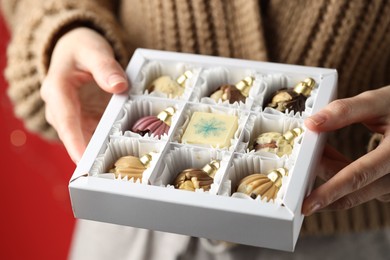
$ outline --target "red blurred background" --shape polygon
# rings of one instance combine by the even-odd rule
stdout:
[[[50,143],[26,131],[21,122],[14,117],[12,105],[6,94],[7,84],[4,79],[3,73],[6,62],[5,49],[10,36],[0,14],[0,131],[1,173],[3,177],[0,189],[0,202],[2,213],[0,217],[0,227],[2,239],[0,249],[0,259],[41,259],[66,259],[73,231],[75,221],[72,212],[67,185],[75,166],[68,156],[62,145],[58,143]]]

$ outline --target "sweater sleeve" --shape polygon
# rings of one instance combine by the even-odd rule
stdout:
[[[56,138],[56,131],[45,121],[45,105],[40,96],[40,86],[48,70],[52,51],[57,40],[66,32],[73,28],[82,26],[91,28],[99,32],[106,38],[113,48],[118,61],[125,67],[129,57],[129,52],[126,47],[125,35],[116,19],[115,1],[105,0],[42,0],[38,1],[22,0],[1,0],[1,7],[10,30],[11,36],[7,51],[7,64],[5,72],[5,76],[9,84],[8,94],[14,106],[14,110],[17,117],[23,120],[27,129],[48,138]]]

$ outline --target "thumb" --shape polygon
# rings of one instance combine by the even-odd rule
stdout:
[[[119,93],[124,91],[128,89],[128,82],[127,77],[125,72],[121,66],[115,59],[114,54],[112,48],[106,40],[102,36],[98,35],[97,36],[100,42],[91,44],[80,50],[78,57],[78,63],[82,66],[82,70],[86,71],[92,74],[93,77],[97,84],[104,90],[110,93]]]
[[[347,99],[342,99],[331,102],[324,108],[315,114],[309,117],[305,121],[305,125],[310,129],[314,131],[330,131],[336,129],[341,128],[351,123],[356,120],[356,113],[357,112],[353,113],[353,106],[351,101]]]
[[[390,96],[385,92],[385,88],[380,90],[364,92],[354,97],[336,100],[330,103],[324,108],[317,113],[309,117],[305,121],[305,125],[311,130],[320,132],[336,130],[355,123],[369,123],[376,118],[380,118],[387,111],[388,103],[386,96]]]

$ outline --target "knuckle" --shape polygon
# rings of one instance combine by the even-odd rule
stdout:
[[[362,100],[366,102],[370,102],[372,100],[376,100],[378,95],[379,94],[374,91],[366,91],[360,94],[359,95],[359,96]]]
[[[362,170],[364,171],[360,171],[354,174],[351,185],[352,185],[352,190],[355,191],[365,186],[368,182],[370,178],[369,177],[369,173],[370,172]]]
[[[340,99],[333,101],[330,105],[330,110],[337,113],[338,114],[343,115],[347,115],[351,113],[352,109],[352,108],[349,104],[345,99]]]
[[[353,207],[358,204],[359,204],[359,202],[355,197],[349,196],[348,197],[344,197],[334,202],[331,207],[334,209],[339,210],[344,210],[349,209]]]
[[[43,101],[46,102],[52,97],[52,94],[56,92],[62,85],[61,83],[62,81],[61,75],[56,72],[52,72],[47,75],[42,82],[40,89],[40,95]]]
[[[351,186],[353,191],[357,190],[365,186],[371,182],[375,176],[376,176],[382,172],[381,166],[379,165],[374,165],[369,162],[365,161],[361,161],[357,160],[354,169],[354,173],[351,182]]]
[[[375,163],[372,162],[367,160],[357,160],[354,165],[353,170],[354,171],[352,176],[351,183],[351,187],[353,191],[355,191],[371,183],[377,179],[382,177],[385,176],[390,176],[389,174],[385,174],[387,173],[389,169],[387,164]],[[385,177],[388,178],[390,179],[390,177]],[[390,181],[389,182],[390,185]]]
[[[111,57],[107,56],[108,57],[102,57],[97,63],[97,68],[101,71],[109,71],[113,69],[111,68],[115,68],[117,67],[117,63],[115,59]]]

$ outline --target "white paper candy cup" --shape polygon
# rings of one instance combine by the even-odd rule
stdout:
[[[302,119],[298,119],[286,116],[279,116],[271,114],[263,113],[251,113],[248,122],[243,129],[243,133],[242,144],[244,144],[243,149],[237,149],[237,151],[242,152],[254,152],[260,155],[270,157],[274,157],[272,152],[258,151],[254,151],[252,146],[258,136],[261,134],[269,132],[277,132],[283,134],[290,130],[294,129],[299,127],[305,130]],[[302,135],[294,139],[293,143],[293,152],[296,153],[294,150],[298,150],[299,148],[300,142]]]
[[[182,111],[185,104],[182,102],[166,99],[155,98],[151,98],[145,99],[136,98],[133,100],[129,100],[124,106],[121,119],[120,117],[113,125],[112,135],[117,136],[124,136],[140,138],[149,138],[156,139],[167,140],[169,135],[174,132],[174,129]],[[163,134],[160,138],[153,134],[146,134],[143,136],[137,133],[130,131],[137,120],[143,117],[152,115],[156,116],[167,107],[174,107],[176,111],[171,120],[171,125],[168,134]]]
[[[254,199],[249,196],[245,196],[242,194],[234,194],[237,188],[240,181],[247,176],[252,174],[259,173],[267,174],[273,170],[283,167],[289,170],[286,166],[286,158],[276,158],[274,159],[266,158],[252,154],[245,154],[243,155],[237,155],[232,161],[232,165],[228,172],[226,181],[230,181],[231,185],[232,195],[234,197],[238,197]],[[284,176],[282,180],[282,185],[278,192],[277,197],[268,202],[273,202],[281,205],[283,202],[283,197],[285,189],[288,184],[289,177],[287,173],[287,176]],[[263,198],[259,195],[256,199],[266,202],[268,198]]]
[[[220,166],[215,174],[213,183],[208,193],[213,194],[217,194],[222,183],[226,172],[231,154],[225,151],[221,151],[216,149],[208,149],[192,147],[187,147],[180,145],[172,145],[170,151],[164,158],[164,165],[160,174],[153,176],[152,184],[167,187],[173,187],[173,181],[183,170],[191,168],[202,168],[213,160],[220,160]],[[203,189],[199,189],[198,192],[203,192]]]
[[[115,179],[115,174],[109,173],[109,169],[111,169],[116,161],[121,157],[129,155],[139,157],[143,155],[148,153],[153,152],[152,159],[145,171],[143,172],[142,181],[143,184],[147,184],[152,173],[154,169],[158,164],[166,143],[161,141],[147,140],[146,139],[142,140],[134,138],[124,137],[113,137],[110,141],[104,154],[99,155],[95,161],[91,169],[90,174],[92,176]],[[127,177],[119,177],[118,179],[123,180],[127,180],[133,182],[135,181],[132,179],[128,180]]]
[[[142,95],[158,97],[165,98],[169,98],[181,100],[188,100],[190,97],[195,83],[198,78],[201,68],[193,65],[181,63],[164,62],[156,61],[152,61],[145,64],[145,66],[141,69],[140,74],[136,81],[132,85],[131,95]],[[186,70],[190,70],[193,74],[191,78],[187,79],[185,83],[185,87],[184,91],[182,95],[178,97],[168,97],[167,94],[155,91],[150,92],[147,90],[150,84],[156,79],[162,76],[170,76],[174,80],[184,73]]]
[[[254,71],[249,69],[245,70],[234,70],[223,67],[217,67],[213,68],[209,68],[204,70],[200,73],[200,78],[191,98],[191,100],[195,102],[199,102],[212,105],[216,105],[246,110],[250,110],[253,105],[254,101],[257,97],[256,93],[261,92],[260,87],[261,89],[260,83],[258,79],[258,74]],[[227,101],[221,101],[223,100],[216,101],[208,96],[215,92],[221,85],[229,84],[234,85],[245,78],[246,77],[253,77],[254,81],[250,89],[248,97],[245,100],[245,102],[235,102],[231,104]]]

